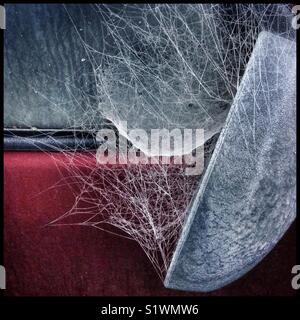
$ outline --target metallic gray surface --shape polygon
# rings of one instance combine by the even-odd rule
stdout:
[[[6,4],[7,26],[5,31],[4,58],[4,122],[6,128],[26,128],[35,127],[41,129],[63,128],[63,129],[80,127],[82,123],[95,123],[93,119],[97,119],[97,123],[101,126],[102,118],[95,110],[95,83],[93,77],[93,69],[88,54],[85,50],[82,41],[93,44],[96,50],[102,45],[102,41],[93,41],[94,37],[102,40],[101,29],[97,28],[98,14],[91,9],[92,5],[68,5],[68,11],[60,4]]]
[[[189,209],[189,214],[164,283],[167,288],[195,291],[210,291],[221,287],[239,278],[256,265],[274,246],[283,235],[295,218],[296,208],[296,134],[295,109],[296,95],[296,50],[294,42],[264,31],[260,34],[243,79],[212,157],[197,193]]]
[[[110,16],[106,5],[84,4],[5,4],[7,22],[4,39],[4,123],[6,128],[13,128],[64,129],[73,128],[96,129],[102,125],[103,117],[99,110],[94,69],[102,63],[102,55],[96,54],[103,51],[104,46],[107,53],[114,53],[116,49],[115,41],[108,35],[106,23]],[[240,42],[248,41],[249,34],[243,34],[242,29],[249,30],[241,25],[248,22],[239,17],[243,11],[253,14],[253,37],[257,37],[254,30],[262,28],[290,36],[295,33],[292,29],[290,20],[292,16],[289,9],[285,6],[274,4],[270,5],[260,4],[219,5],[227,22],[223,38],[236,32]],[[108,8],[114,12],[124,11],[125,15],[133,19],[139,20],[144,5],[111,4]],[[136,40],[135,36],[122,25],[121,37],[129,38],[128,42],[135,51],[143,50],[143,44]],[[239,28],[234,27],[239,19]],[[83,45],[89,45],[90,51]]]

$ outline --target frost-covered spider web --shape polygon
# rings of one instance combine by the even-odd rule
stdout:
[[[183,223],[186,209],[190,202],[198,181],[198,176],[186,176],[183,166],[161,165],[131,165],[121,166],[97,165],[95,159],[92,154],[75,156],[71,164],[68,156],[65,163],[72,175],[67,180],[77,184],[80,191],[76,194],[76,200],[73,207],[63,216],[52,222],[52,225],[73,225],[90,226],[137,241],[152,263],[155,269],[162,280],[171,260]],[[89,170],[92,164],[94,169]]]
[[[166,4],[156,5],[124,5],[120,6],[96,5],[95,9],[101,18],[101,25],[104,35],[101,50],[97,50],[81,39],[92,64],[95,79],[98,108],[102,115],[113,123],[122,135],[131,140],[122,124],[126,120],[128,129],[141,128],[149,131],[154,128],[178,129],[191,128],[202,128],[205,132],[205,139],[208,140],[221,130],[250,56],[259,32],[268,29],[283,30],[290,21],[281,15],[290,15],[290,11],[286,6],[246,5]],[[134,144],[150,157],[160,154],[158,148],[149,150],[147,142],[142,139]],[[192,145],[185,146],[185,151],[189,152],[193,149]],[[173,154],[181,154],[182,150],[173,149]]]
[[[240,83],[259,33],[265,30],[293,38],[294,32],[290,27],[291,9],[288,5],[232,4],[146,4],[111,5],[90,5],[90,10],[98,19],[94,29],[88,26],[88,16],[84,15],[80,23],[75,15],[79,7],[66,5],[61,9],[66,11],[85,54],[81,62],[88,62],[90,71],[81,75],[85,83],[81,88],[75,83],[73,74],[69,75],[63,83],[57,81],[58,85],[64,87],[67,99],[59,103],[50,99],[45,88],[37,88],[38,84],[27,83],[39,95],[50,101],[54,111],[68,116],[70,120],[68,129],[96,132],[102,125],[100,117],[109,121],[119,134],[127,138],[134,146],[148,157],[161,155],[158,148],[150,150],[147,140],[131,141],[123,125],[126,121],[128,129],[142,129],[149,133],[153,129],[204,129],[204,153],[206,166]],[[137,241],[154,266],[162,280],[168,268],[190,204],[202,175],[190,176],[185,174],[185,165],[165,164],[145,164],[105,165],[97,163],[95,151],[87,150],[81,154],[74,150],[59,150],[64,154],[63,165],[70,173],[73,182],[78,186],[74,205],[68,212],[51,223],[52,225],[75,224],[90,226],[118,234]],[[65,110],[66,101],[75,108],[80,108],[80,117],[74,117],[74,109]],[[182,155],[184,150],[178,148],[163,156]],[[185,152],[192,152],[196,145],[185,146]],[[85,87],[94,88],[86,92]]]

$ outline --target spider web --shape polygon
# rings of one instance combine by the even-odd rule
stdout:
[[[289,37],[294,37],[294,31],[290,28],[291,9],[288,5],[220,4],[162,4],[98,5],[89,5],[99,19],[97,27],[102,33],[101,39],[89,29],[89,35],[84,34],[73,17],[74,7],[64,6],[86,55],[84,59],[92,66],[90,74],[84,74],[85,81],[92,83],[94,92],[86,92],[68,79],[62,84],[68,94],[68,100],[82,111],[80,119],[74,119],[72,113],[68,115],[71,129],[95,132],[99,129],[100,117],[109,120],[118,133],[124,137],[148,158],[161,155],[158,149],[149,149],[148,142],[143,140],[131,140],[123,124],[125,120],[129,130],[140,128],[149,133],[153,128],[180,129],[204,129],[204,155],[206,167],[233,100],[237,91],[259,33],[265,30]],[[167,271],[191,201],[202,175],[190,176],[185,174],[186,165],[156,163],[152,164],[141,164],[113,165],[97,163],[95,151],[86,150],[79,154],[74,150],[57,149],[65,156],[59,163],[71,173],[72,183],[77,185],[76,200],[72,208],[49,225],[63,225],[74,224],[93,227],[137,241],[148,257],[162,281]],[[51,102],[55,112],[66,112],[63,104],[52,100],[43,89],[27,84],[38,95]],[[181,148],[163,156],[183,155]],[[187,153],[202,145],[184,146]]]

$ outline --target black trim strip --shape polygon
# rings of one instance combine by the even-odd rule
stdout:
[[[96,140],[96,132],[74,131],[60,130],[62,131],[50,131],[18,130],[4,130],[4,150],[7,151],[57,151],[55,152],[71,150],[69,151],[81,151],[97,149],[99,145]]]

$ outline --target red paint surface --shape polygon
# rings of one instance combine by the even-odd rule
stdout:
[[[7,275],[7,286],[6,295],[18,296],[23,295],[81,296],[148,295],[281,295],[294,295],[295,291],[291,287],[291,268],[296,262],[296,232],[294,224],[289,230],[273,251],[253,270],[239,280],[224,288],[208,294],[195,294],[165,289],[142,250],[135,242],[112,235],[90,227],[76,226],[45,227],[45,225],[70,209],[74,200],[74,195],[71,189],[65,184],[60,187],[55,186],[61,179],[68,174],[65,170],[56,166],[52,157],[60,157],[59,152],[51,155],[40,152],[5,152],[4,159],[5,173],[4,180],[5,212],[5,238],[4,259]]]

